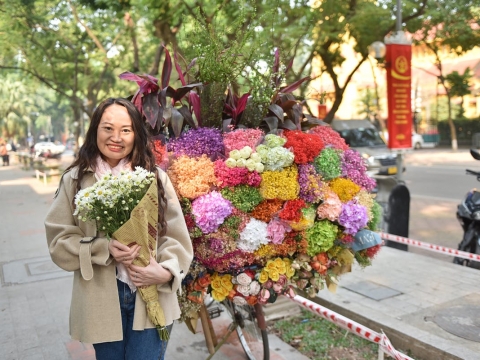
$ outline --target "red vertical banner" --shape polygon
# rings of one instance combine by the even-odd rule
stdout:
[[[325,104],[319,104],[318,107],[318,119],[322,119],[322,120],[326,117],[327,113],[327,108]]]
[[[387,126],[389,135],[388,138],[388,147],[392,149],[398,149],[411,148],[412,124],[411,97],[411,54],[412,52],[411,45],[401,44],[386,44],[387,93],[388,101],[388,117]]]

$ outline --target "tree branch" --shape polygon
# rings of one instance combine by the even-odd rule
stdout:
[[[84,27],[87,33],[96,45],[100,51],[104,53],[105,57],[103,62],[108,62],[107,52],[99,40],[92,31],[78,16],[76,9],[71,2],[71,0],[67,0],[69,4],[76,21]]]

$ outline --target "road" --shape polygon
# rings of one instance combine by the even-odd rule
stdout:
[[[405,155],[404,162],[407,170],[402,176],[410,193],[409,238],[456,249],[463,235],[462,229],[456,218],[457,205],[469,190],[480,185],[474,176],[466,175],[465,169],[480,170],[480,162],[473,159],[467,150],[463,149],[456,152],[446,149],[413,150]],[[409,251],[441,259],[447,261],[452,261],[452,257],[421,249],[410,246]]]
[[[443,200],[459,202],[469,190],[476,187],[480,187],[480,183],[477,181],[475,176],[467,175],[465,171],[466,167],[462,165],[443,165],[439,164],[430,166],[418,165],[408,165],[407,170],[404,174],[403,178],[406,183],[412,197],[420,196],[434,198],[439,200]],[[480,162],[478,167],[467,167],[473,170],[480,171]]]

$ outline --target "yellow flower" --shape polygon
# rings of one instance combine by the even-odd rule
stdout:
[[[227,289],[227,294],[233,287],[232,280],[232,276],[229,274],[227,274],[221,277],[221,285],[226,291]]]
[[[222,286],[222,279],[218,276],[212,278],[211,283],[212,288],[216,290],[221,288]]]
[[[287,278],[291,278],[294,274],[295,273],[295,269],[290,265],[288,265],[286,269],[286,274]]]
[[[342,178],[336,178],[329,183],[330,188],[338,195],[339,199],[343,202],[347,202],[353,199],[354,196],[359,192],[361,188],[351,180]]]
[[[260,274],[259,279],[258,281],[263,284],[264,283],[268,281],[269,277],[269,274],[268,273],[264,268]]]
[[[213,299],[216,301],[220,302],[224,300],[225,300],[226,297],[227,296],[216,290],[213,290],[211,294]]]
[[[276,258],[274,261],[277,271],[281,274],[285,274],[286,270],[285,264],[283,260],[280,258]]]
[[[269,271],[277,271],[276,263],[272,260],[268,260],[265,266],[265,270],[269,273],[271,272]]]
[[[300,189],[297,179],[298,171],[296,166],[292,165],[280,171],[266,171],[261,174],[262,180],[260,186],[260,194],[266,199],[273,199],[277,198],[283,200],[291,200],[296,199]]]
[[[225,287],[220,288],[222,289],[217,290],[221,297],[222,296],[227,297],[229,295],[231,288],[230,290],[225,288]]]
[[[268,273],[269,276],[271,280],[276,281],[278,281],[280,276],[280,274],[275,268],[274,270],[270,270]]]

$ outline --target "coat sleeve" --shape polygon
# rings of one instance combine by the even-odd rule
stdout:
[[[96,226],[91,226],[91,233],[87,234],[82,230],[78,224],[78,218],[73,215],[73,200],[75,192],[72,179],[68,173],[62,177],[57,194],[52,205],[47,214],[45,221],[46,236],[50,254],[53,262],[61,268],[67,271],[75,271],[80,269],[80,261],[79,257],[80,241],[84,236],[96,236]],[[91,264],[108,266],[112,260],[108,248],[108,239],[104,238],[99,238],[94,240],[91,246]]]
[[[166,173],[159,169],[159,176],[164,188],[167,205],[165,216],[167,224],[167,231],[165,235],[158,239],[157,260],[160,264],[171,272],[173,276],[172,282],[158,286],[158,291],[165,292],[175,292],[180,289],[182,280],[187,273],[193,257],[193,249],[191,241],[180,204],[172,184]]]

